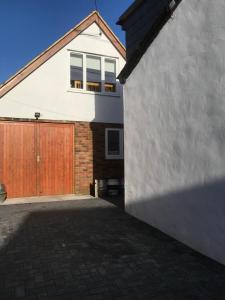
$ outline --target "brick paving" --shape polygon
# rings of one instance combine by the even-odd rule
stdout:
[[[0,206],[0,299],[34,299],[38,300],[59,299],[122,299],[126,300],[135,299],[177,299],[181,300],[210,299],[225,299],[225,267],[199,254],[155,229],[129,216],[111,203],[98,199],[49,203]]]

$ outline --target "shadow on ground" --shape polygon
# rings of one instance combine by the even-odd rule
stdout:
[[[114,205],[123,210],[125,209],[125,200],[123,195],[118,195],[120,196],[106,196],[102,197],[102,199]]]
[[[91,199],[87,200],[59,202],[40,204],[0,206],[0,241],[1,245],[0,256],[0,299],[141,299],[225,299],[225,267],[195,252],[178,242],[155,229],[127,215],[120,209],[108,202],[98,199]]]

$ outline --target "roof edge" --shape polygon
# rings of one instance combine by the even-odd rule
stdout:
[[[91,13],[75,26],[52,44],[45,50],[38,55],[18,71],[1,85],[0,83],[0,99],[7,93],[23,80],[27,77],[38,68],[76,37],[83,31],[95,22],[100,28],[120,54],[126,61],[126,49],[119,39],[114,33],[109,26],[101,16],[95,9]]]
[[[144,0],[136,0],[136,1],[132,3],[122,15],[121,15],[116,23],[117,25],[121,25],[122,26],[129,16],[142,4]]]
[[[93,15],[94,13],[94,12],[98,13],[95,11],[91,11],[93,12],[91,13],[84,19],[71,29],[64,34],[63,36],[58,39],[53,43],[46,49],[36,56],[24,66],[20,69],[8,79],[4,82],[3,81],[2,86],[6,84],[10,81],[20,73],[26,68],[30,65],[40,57],[43,55],[53,47],[64,38],[74,30],[82,23],[86,21],[86,19],[87,19]]]
[[[157,36],[163,27],[167,22],[170,18],[172,13],[167,7],[162,10],[160,16],[156,19],[155,23],[152,27],[146,34],[142,40],[139,44],[139,46],[134,52],[131,56],[131,57],[126,64],[118,76],[120,83],[124,84],[141,59],[144,54]]]
[[[118,80],[119,79],[121,84],[124,84],[141,59],[142,57],[158,35],[163,27],[168,22],[171,17],[173,13],[177,8],[181,2],[183,0],[176,0],[174,5],[173,6],[167,5],[162,9],[154,23],[150,29],[139,43],[138,48],[134,51],[126,64],[118,76]]]

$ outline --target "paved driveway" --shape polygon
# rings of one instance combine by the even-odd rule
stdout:
[[[0,299],[115,299],[177,299],[181,300],[208,299],[225,299],[225,267],[193,251],[149,226],[125,214],[122,210],[103,200],[88,199],[90,200],[57,202],[53,203],[0,206]]]

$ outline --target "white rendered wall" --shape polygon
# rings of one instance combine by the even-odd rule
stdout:
[[[217,0],[215,4],[210,0],[183,0],[170,21],[164,27],[142,58],[128,79],[124,87],[125,157],[125,165],[126,211],[131,214],[183,242],[195,249],[225,264],[225,16],[225,0]]]
[[[119,53],[103,33],[100,37],[98,26],[94,23],[40,67],[4,96],[0,100],[0,117],[29,118],[34,118],[34,112],[41,112],[41,119],[86,121],[123,123],[123,109],[122,90],[120,89],[120,95],[116,97],[100,95],[93,93],[76,93],[71,91],[70,86],[70,50],[78,51],[109,56],[114,57],[118,59],[118,74],[126,62]]]

